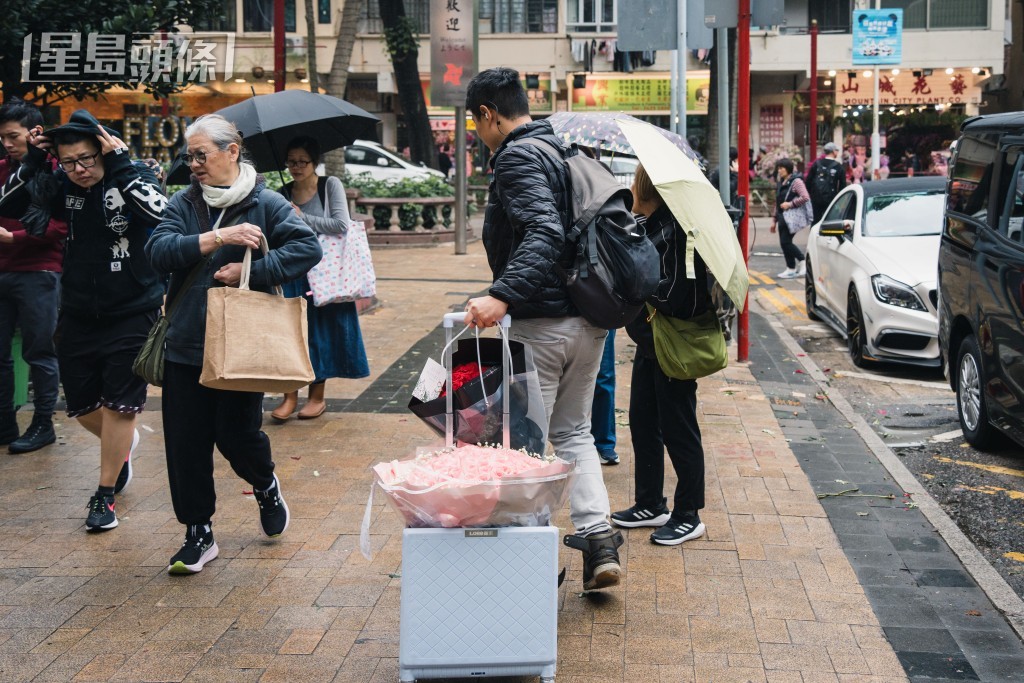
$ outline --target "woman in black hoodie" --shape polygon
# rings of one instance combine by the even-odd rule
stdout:
[[[622,527],[657,527],[650,537],[652,542],[663,545],[677,545],[705,534],[705,527],[698,515],[704,505],[704,454],[697,419],[696,380],[671,379],[661,369],[656,358],[648,310],[643,310],[635,320],[626,326],[627,332],[637,345],[632,374],[629,414],[630,432],[635,458],[635,503],[631,508],[611,514],[612,523]],[[641,165],[637,168],[632,189],[637,220],[657,248],[661,261],[661,282],[648,303],[659,313],[682,319],[692,318],[714,308],[708,292],[707,268],[698,253],[693,252],[695,278],[687,278],[686,259],[686,234],[678,224]],[[678,479],[671,513],[664,495],[664,454],[666,447]]]

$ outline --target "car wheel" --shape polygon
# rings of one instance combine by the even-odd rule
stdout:
[[[987,402],[984,391],[985,381],[980,351],[974,335],[967,337],[961,344],[957,358],[957,378],[956,387],[958,416],[961,428],[969,444],[981,450],[987,450],[997,445],[1001,438],[1000,434],[988,419]]]
[[[816,301],[816,293],[814,283],[814,278],[811,264],[809,260],[806,260],[805,287],[805,298],[806,310],[808,318],[813,321],[819,321],[822,319],[815,313]]]
[[[848,294],[847,311],[847,339],[850,356],[854,365],[858,367],[864,367],[869,363],[868,358],[866,337],[867,336],[858,295],[852,286]]]

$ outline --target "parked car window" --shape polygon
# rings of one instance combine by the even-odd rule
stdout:
[[[850,210],[855,197],[855,193],[851,191],[840,196],[830,208],[823,221],[833,221],[853,218],[853,211]]]
[[[1006,197],[1002,214],[1000,218],[999,231],[1010,239],[1019,242],[1024,242],[1024,236],[1021,231],[1024,226],[1024,154],[1019,150],[1014,150],[1008,156],[1007,161],[1013,168],[1007,188]]]
[[[941,189],[924,192],[880,194],[867,197],[862,231],[865,236],[880,237],[934,235],[941,234],[943,222],[944,193]]]
[[[356,146],[349,146],[345,152],[345,161],[352,164],[398,168],[402,167],[387,157],[369,149]],[[385,163],[379,163],[383,159]]]
[[[964,136],[958,145],[956,162],[950,173],[950,180],[947,201],[947,210],[971,216],[981,223],[987,222],[989,194],[992,176],[997,154],[997,137],[993,135]]]

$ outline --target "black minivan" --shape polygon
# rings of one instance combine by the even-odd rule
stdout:
[[[981,450],[999,445],[1003,434],[1024,445],[1024,229],[1024,112],[971,117],[964,122],[950,162],[945,214],[938,268],[938,294],[939,342],[951,386],[956,391],[959,420],[968,443]]]

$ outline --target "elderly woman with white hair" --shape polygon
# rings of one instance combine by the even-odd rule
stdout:
[[[183,546],[169,561],[168,572],[178,574],[196,573],[219,553],[211,527],[216,502],[213,453],[215,444],[235,472],[253,487],[263,531],[268,537],[278,537],[288,527],[289,515],[274,468],[269,439],[261,429],[263,393],[214,390],[199,384],[203,358],[208,288],[239,285],[244,250],[254,248],[249,287],[262,292],[300,277],[321,260],[322,252],[316,236],[281,195],[266,189],[265,180],[242,157],[242,138],[235,126],[219,115],[206,115],[195,120],[184,132],[188,150],[184,157],[192,171],[191,186],[175,194],[146,246],[147,256],[158,271],[172,275],[167,299],[175,302],[175,313],[169,321],[166,344],[162,408],[168,471],[173,507],[178,521],[187,527]],[[265,257],[258,252],[262,232],[271,249]]]

